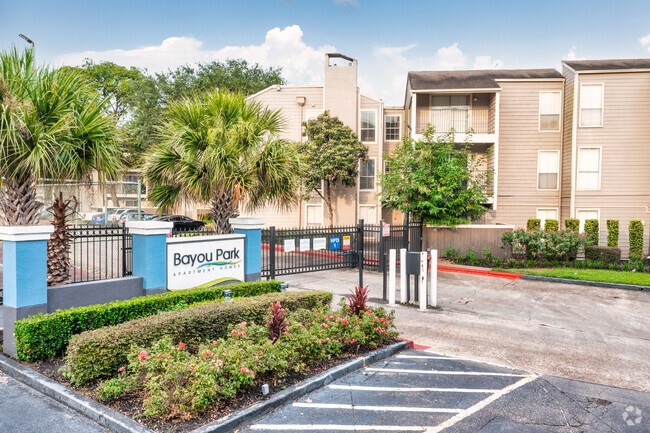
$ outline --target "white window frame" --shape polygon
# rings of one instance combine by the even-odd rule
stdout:
[[[378,205],[376,204],[359,204],[359,219],[361,219],[361,208],[375,208],[375,220],[369,223],[373,224],[376,224],[378,219],[379,214],[378,213]],[[370,222],[364,220],[364,223],[368,223]]]
[[[367,160],[370,161],[370,160],[374,161],[374,171],[373,180],[374,178],[373,184],[373,188],[371,189],[362,189],[361,186],[361,169],[363,162],[364,161],[359,161],[359,174],[358,178],[359,186],[359,191],[368,192],[376,191],[377,179],[377,158],[375,157],[368,157]],[[362,176],[365,177],[370,177],[368,176]]]
[[[385,114],[384,117],[384,141],[393,142],[397,142],[401,140],[402,136],[402,116],[399,114]],[[396,140],[386,138],[386,134],[388,129],[386,126],[386,118],[389,117],[396,117],[399,119],[398,123],[399,127],[398,134],[398,139]]]
[[[377,143],[379,130],[380,130],[378,122],[378,111],[375,109],[362,109],[364,110],[360,110],[359,119],[359,138],[361,142],[366,143]],[[365,112],[370,112],[374,113],[375,119],[375,129],[374,140],[372,141],[365,141],[361,140],[362,133],[362,125],[363,113]]]
[[[597,212],[597,219],[599,223],[599,230],[600,228],[600,209],[598,208],[576,208],[575,211],[575,218],[580,220],[580,222],[579,229],[579,233],[584,233],[584,221],[581,221],[578,216],[581,211],[593,211]]]
[[[562,107],[563,103],[562,98],[562,91],[552,91],[540,91],[539,94],[538,117],[538,132],[543,133],[554,132],[558,132],[562,130]],[[556,93],[560,95],[559,101],[558,124],[558,129],[547,129],[541,130],[541,105],[542,99],[541,95],[544,93]]]
[[[589,83],[580,83],[580,93],[579,98],[580,96],[579,107],[579,128],[602,128],[604,124],[604,82],[591,82]],[[601,86],[601,117],[599,125],[583,125],[582,120],[582,105],[583,101],[582,94],[582,90],[584,86],[597,86],[595,85]]]
[[[555,218],[558,222],[559,225],[559,209],[556,207],[548,207],[544,208],[536,208],[536,218],[541,220],[541,228],[544,229],[545,227],[545,223],[546,219],[542,220],[539,215],[540,211],[547,211],[551,210],[555,211],[556,215],[556,218]]]
[[[455,111],[466,111],[466,130],[462,131],[453,131],[456,133],[466,133],[467,129],[471,128],[472,122],[473,96],[472,94],[462,93],[455,94],[429,94],[429,104],[431,112],[431,119],[430,126],[437,127],[434,123],[435,117],[434,112],[438,110],[451,112],[455,116]],[[446,106],[434,106],[433,101],[435,96],[448,96],[450,99],[450,105]],[[462,96],[467,97],[468,105],[451,105],[451,96]],[[450,131],[440,131],[436,129],[436,133],[447,133]],[[461,108],[455,108],[453,107],[463,107]]]
[[[602,174],[602,146],[578,146],[577,165],[576,186],[576,190],[581,191],[597,191],[601,190]],[[594,189],[595,188],[581,188],[579,185],[579,175],[581,171],[580,168],[580,151],[584,149],[597,149],[599,152],[598,182],[598,187]]]
[[[560,175],[560,150],[538,150],[537,167],[537,184],[536,182],[537,191],[559,191]],[[557,176],[556,181],[556,189],[549,189],[545,188],[541,189],[539,187],[539,178],[540,172],[539,170],[540,154],[546,152],[553,152],[557,154],[557,165],[556,172]]]
[[[322,226],[324,222],[323,211],[323,204],[305,204],[305,227],[309,227],[310,225],[311,224],[319,224]],[[311,223],[309,221],[309,213],[308,209],[311,207],[320,208],[320,219],[321,219],[320,223]]]

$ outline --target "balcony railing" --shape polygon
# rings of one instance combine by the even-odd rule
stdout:
[[[456,133],[464,133],[471,129],[475,134],[487,134],[494,133],[494,126],[493,111],[487,107],[483,108],[447,108],[443,109],[426,107],[418,108],[417,119],[417,126],[416,130],[418,134],[423,133],[429,124],[433,126],[438,133],[447,133],[453,128]]]
[[[482,191],[486,196],[490,195],[494,193],[494,187],[493,183],[494,181],[490,175],[491,180],[488,183],[487,178],[487,174],[492,170],[482,169],[477,169],[473,171],[474,183],[480,184]]]

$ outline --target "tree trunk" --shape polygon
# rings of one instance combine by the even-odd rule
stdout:
[[[234,194],[230,191],[225,191],[222,193],[214,196],[211,202],[211,209],[210,214],[215,226],[215,231],[219,234],[228,234],[233,232],[229,219],[237,217],[238,215],[234,208]]]
[[[47,251],[47,258],[48,272],[47,281],[49,286],[54,286],[64,284],[68,282],[70,278],[70,271],[71,265],[69,256],[71,236],[67,226],[67,218],[74,213],[78,202],[74,196],[64,201],[62,192],[60,192],[49,209],[53,216],[54,231],[48,242]]]
[[[38,223],[38,212],[43,204],[36,200],[36,184],[35,179],[31,176],[28,175],[16,178],[9,178],[4,180],[0,189],[0,222],[4,225],[33,225]]]
[[[117,185],[113,183],[110,185],[110,189],[111,199],[114,207],[119,208],[120,206],[119,200],[117,196]]]
[[[331,194],[331,185],[329,181],[326,182],[327,188],[327,196],[326,203],[328,208],[329,216],[329,227],[332,228],[333,226],[333,212]]]

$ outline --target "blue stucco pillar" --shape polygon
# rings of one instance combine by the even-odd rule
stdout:
[[[125,224],[129,231],[133,235],[132,250],[132,262],[133,276],[141,276],[143,280],[144,295],[148,295],[167,292],[167,235],[172,232],[173,222],[151,221],[130,221]]]
[[[16,348],[14,336],[14,322],[23,318],[40,313],[47,313],[47,241],[55,228],[51,225],[36,225],[34,226],[0,226],[0,240],[2,240],[3,258],[3,351],[9,355],[16,356]]]
[[[262,244],[261,231],[265,223],[264,219],[244,218],[231,218],[230,223],[235,233],[245,235],[245,281],[256,281],[261,279],[262,252],[261,250]]]

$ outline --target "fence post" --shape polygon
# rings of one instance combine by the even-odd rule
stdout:
[[[126,226],[132,235],[132,275],[143,277],[143,288],[146,295],[167,292],[167,235],[172,232],[173,222],[151,221],[127,221]]]
[[[385,241],[383,236],[383,232],[384,222],[382,218],[379,224],[379,253],[378,257],[379,261],[379,271],[382,272],[384,278],[383,291],[383,300],[387,300],[387,288],[385,283],[386,277],[386,258],[384,248],[385,250]]]
[[[358,258],[359,280],[359,286],[363,288],[363,279],[364,245],[364,220],[360,218],[358,226],[358,237],[357,241],[358,253]]]
[[[389,275],[388,298],[388,305],[395,305],[396,297],[396,249],[389,249]]]
[[[426,251],[422,251],[420,254],[420,264],[419,287],[419,310],[427,310],[427,287],[428,255]]]
[[[400,301],[403,305],[408,302],[408,286],[407,288],[408,282],[407,259],[407,249],[403,247],[400,251]]]
[[[409,224],[409,215],[407,212],[404,216],[403,227],[403,239],[402,248],[406,249],[408,252],[409,246],[409,235],[410,231]]]
[[[23,318],[40,313],[47,313],[47,241],[54,229],[53,225],[35,225],[33,226],[0,226],[0,238],[3,250],[3,289],[4,293],[3,318],[3,352],[16,357],[16,349],[14,333],[14,322]]]
[[[122,226],[121,242],[122,260],[122,276],[126,276],[127,274],[127,262],[126,245],[127,235],[128,235],[125,223],[123,223]]]
[[[265,223],[265,219],[245,218],[231,218],[229,221],[235,233],[245,235],[245,281],[256,281],[261,279],[261,264],[262,250],[261,252],[262,242],[261,231]]]
[[[430,250],[431,256],[431,260],[430,283],[430,305],[437,308],[437,261],[438,251],[434,249]]]
[[[269,230],[270,230],[269,235],[270,239],[269,240],[269,276],[270,280],[275,280],[276,256],[276,235],[275,226],[271,226]]]

